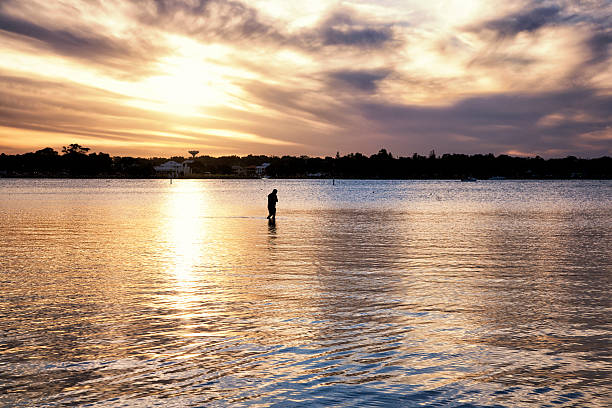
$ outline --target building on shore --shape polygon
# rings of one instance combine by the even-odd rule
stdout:
[[[263,176],[266,174],[266,170],[270,165],[270,163],[266,163],[268,162],[264,163],[263,163],[255,168],[255,172],[257,176]]]
[[[270,165],[270,163],[264,163],[260,165],[250,165],[245,167],[237,165],[232,166],[232,173],[240,177],[261,177],[266,174],[266,170]]]
[[[193,169],[189,166],[194,160],[185,160],[184,162],[180,163],[173,161],[169,161],[162,164],[158,166],[154,166],[155,171],[159,175],[164,175],[169,177],[173,177],[186,176],[191,174]]]

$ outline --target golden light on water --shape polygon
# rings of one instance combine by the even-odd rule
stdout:
[[[166,231],[165,241],[168,254],[168,278],[175,285],[175,292],[164,300],[173,307],[179,310],[180,318],[185,319],[196,316],[189,311],[195,310],[194,305],[202,300],[198,294],[199,278],[194,272],[195,268],[203,262],[205,247],[203,243],[207,234],[206,224],[202,222],[207,213],[206,191],[201,184],[195,181],[183,180],[175,180],[167,196],[162,228]]]
[[[234,405],[239,398],[253,405],[283,405],[290,397],[317,404],[329,393],[353,406],[370,406],[379,395],[384,405],[424,404],[441,406],[460,399],[473,405],[538,406],[564,401],[577,406],[604,406],[609,366],[600,351],[605,349],[609,322],[607,285],[610,245],[610,183],[606,181],[485,181],[481,182],[346,180],[334,184],[304,180],[114,180],[0,179],[0,195],[3,295],[0,306],[12,312],[0,314],[5,343],[0,352],[0,365],[6,366],[6,393],[0,393],[0,405],[15,406],[26,400],[41,405],[66,404],[208,406],[213,399],[223,405]],[[270,182],[279,190],[279,220],[272,226],[264,218]]]

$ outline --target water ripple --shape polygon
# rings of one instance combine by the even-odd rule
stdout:
[[[335,187],[320,181],[273,181],[279,192],[279,213],[275,225],[265,221],[265,195],[270,184],[257,181],[177,181],[172,186],[158,180],[1,180],[0,185],[0,368],[0,406],[44,406],[429,406],[504,407],[523,406],[606,406],[611,397],[610,343],[612,306],[609,295],[611,272],[612,183],[608,182],[516,182],[492,183],[341,181]]]

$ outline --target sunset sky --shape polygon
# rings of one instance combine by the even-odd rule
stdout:
[[[425,154],[434,148],[437,153],[485,153],[522,155],[599,157],[612,154],[612,3],[608,0],[561,1],[417,0],[288,1],[284,0],[0,0],[0,152],[17,153],[78,143],[96,150],[118,155],[158,156],[185,155],[192,148],[203,154],[281,154],[322,156],[355,152],[373,154],[383,147],[397,155]]]

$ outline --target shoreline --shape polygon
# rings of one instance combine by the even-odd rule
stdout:
[[[174,178],[162,177],[137,177],[115,176],[37,176],[0,176],[0,180],[5,179],[46,179],[69,180],[352,180],[375,181],[426,181],[430,180],[434,181],[454,181],[465,182],[461,177],[453,178],[436,178],[432,177],[414,178],[363,178],[341,177],[332,178],[330,177],[273,177],[264,179],[257,177],[237,177],[228,175],[193,177],[185,177],[183,176]],[[496,178],[495,177],[472,180],[472,182],[489,181],[591,181],[601,181],[612,180],[612,178],[598,178],[580,177],[568,178],[544,177],[522,178]]]

